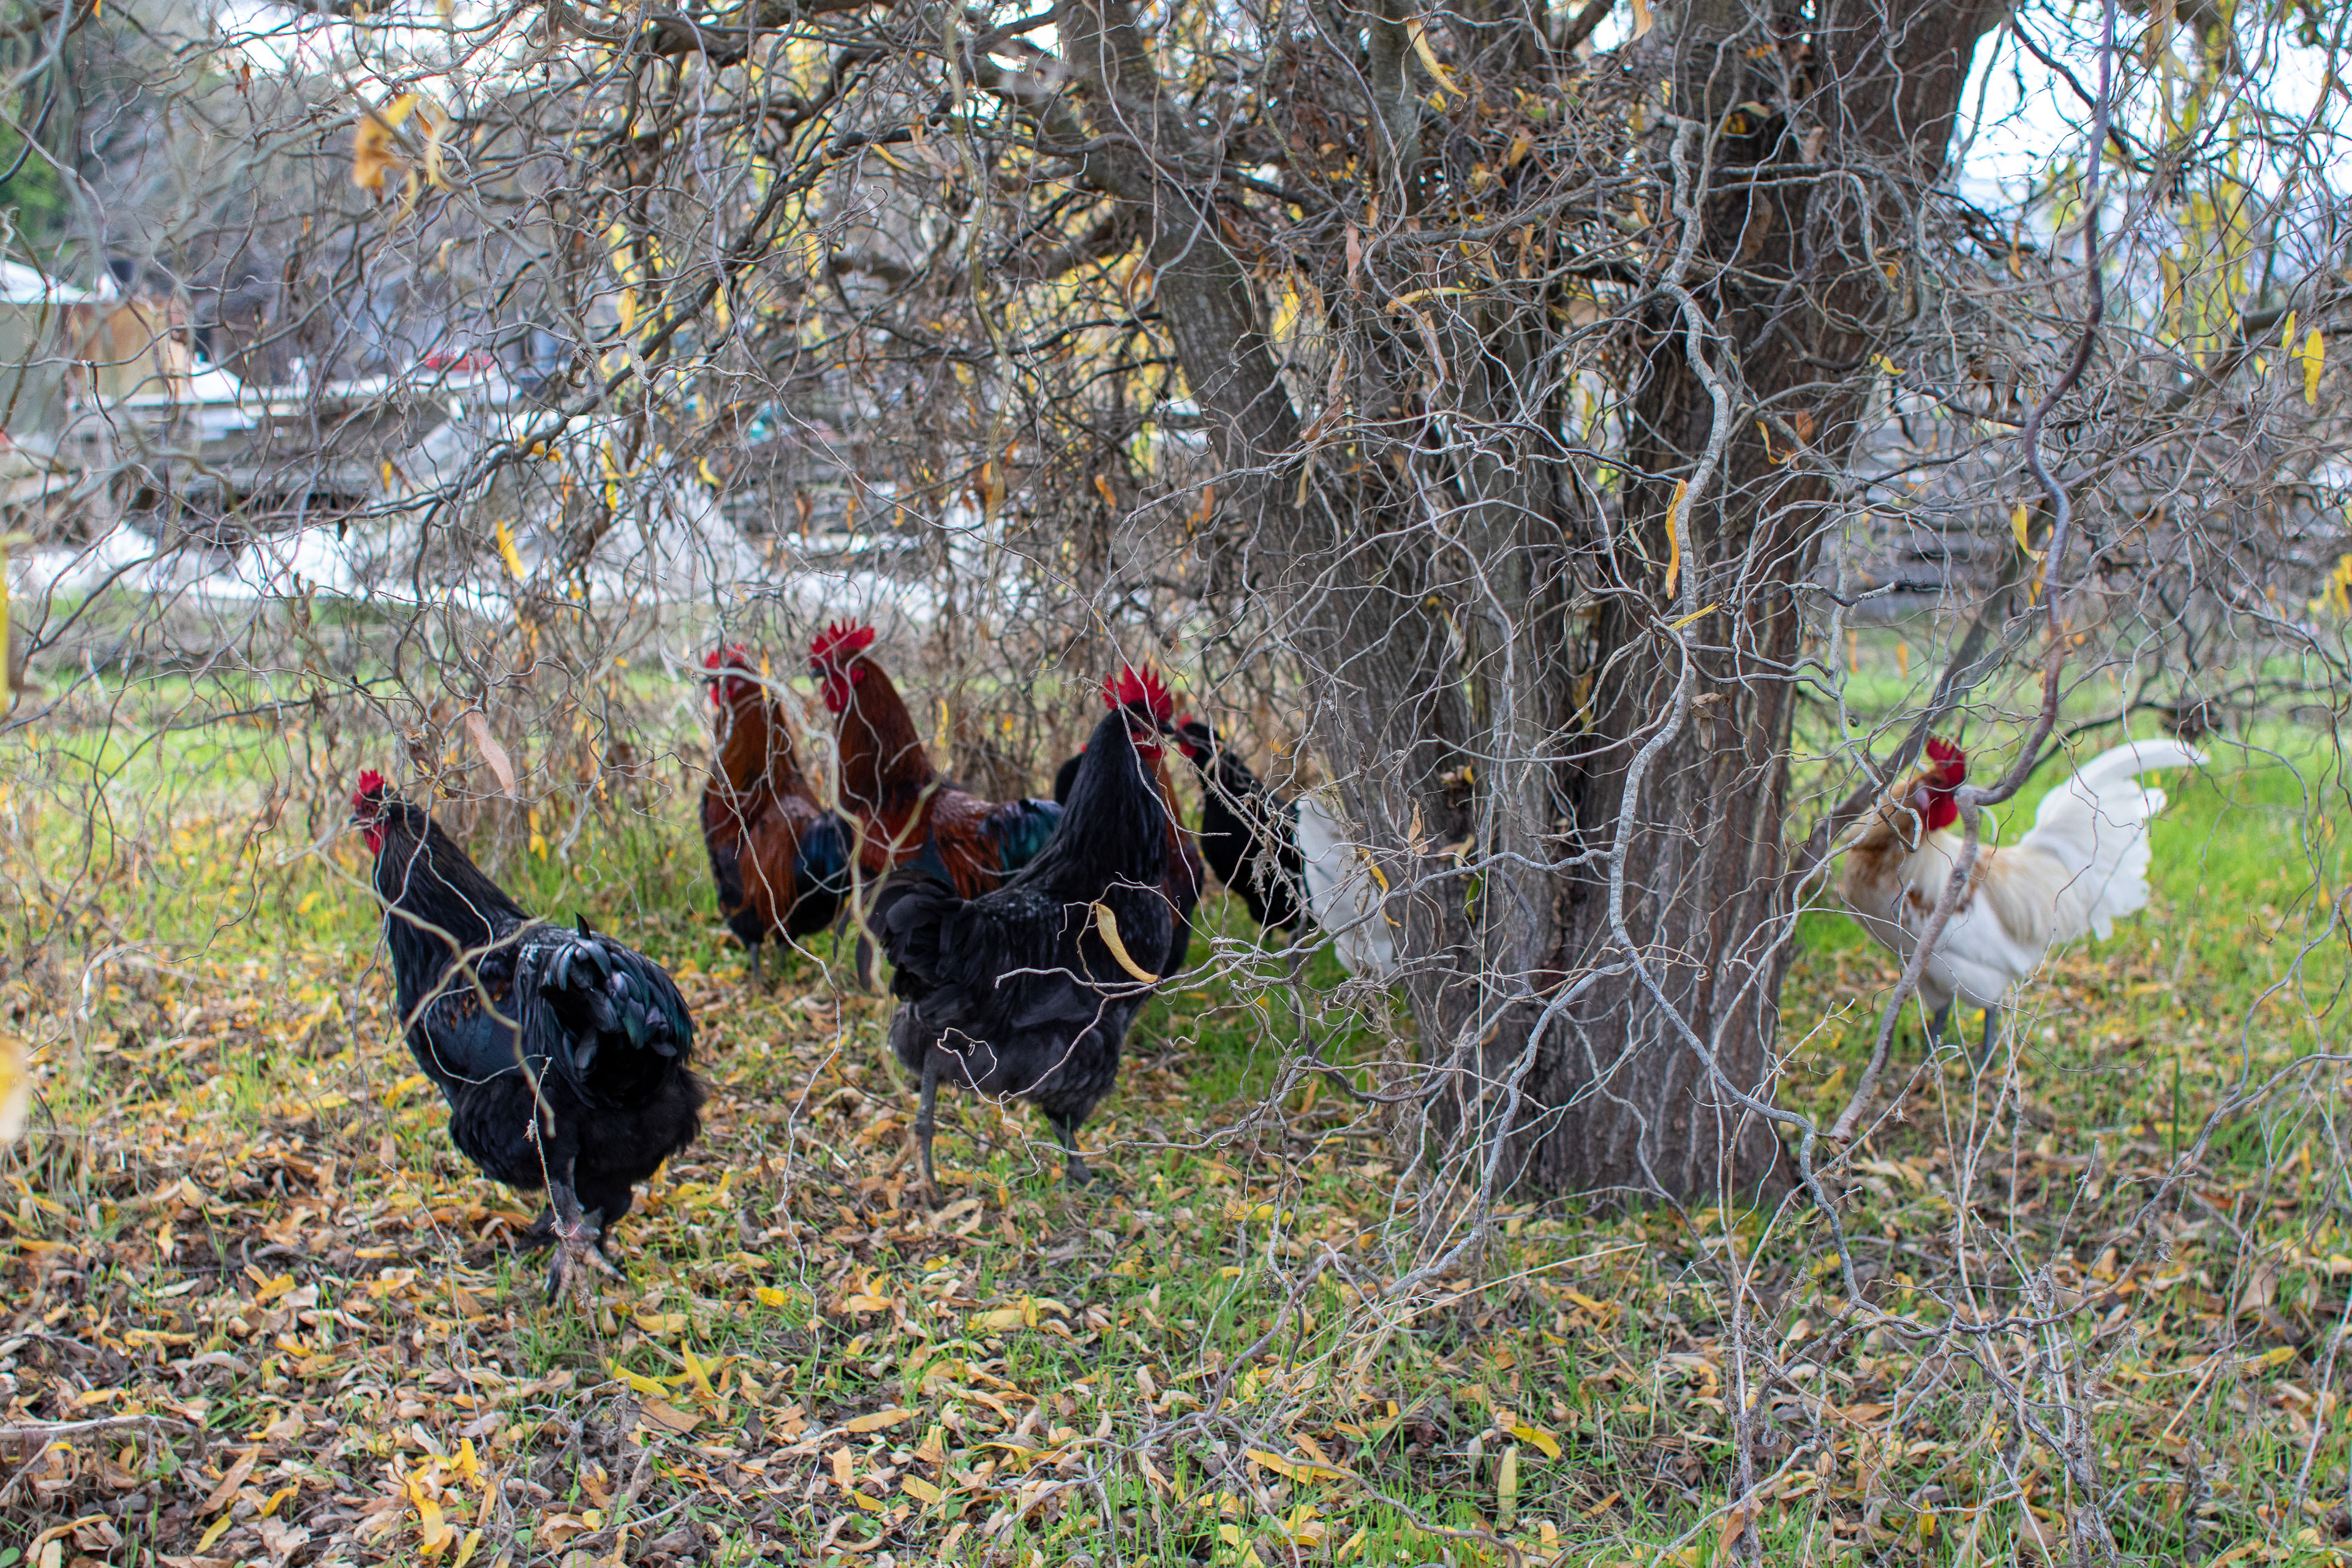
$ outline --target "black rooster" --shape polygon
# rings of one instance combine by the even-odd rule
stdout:
[[[1278,801],[1239,758],[1223,749],[1210,723],[1187,715],[1175,725],[1178,747],[1202,774],[1203,804],[1198,837],[1203,857],[1221,882],[1242,899],[1261,928],[1303,930],[1312,920],[1302,900],[1306,886],[1304,860],[1299,847],[1296,804]]]
[[[878,896],[873,922],[896,971],[892,988],[902,1000],[891,1027],[892,1048],[922,1085],[916,1130],[924,1179],[931,1184],[935,1094],[942,1077],[984,1096],[1024,1098],[1043,1110],[1066,1152],[1065,1180],[1080,1185],[1089,1179],[1076,1131],[1115,1082],[1125,1034],[1159,979],[1138,962],[1169,952],[1176,921],[1168,889],[1171,821],[1158,767],[1166,695],[1155,679],[1129,669],[1105,693],[1112,707],[1092,734],[1055,835],[1038,856],[998,889],[969,900],[958,897],[929,855],[891,878]]]
[[[551,1204],[524,1239],[558,1245],[547,1282],[551,1300],[562,1292],[581,1265],[615,1273],[604,1254],[611,1226],[632,1207],[634,1188],[698,1134],[705,1089],[688,1069],[693,1030],[683,999],[667,973],[646,957],[579,922],[576,932],[536,921],[487,878],[424,811],[388,790],[380,773],[363,773],[352,806],[374,858],[373,887],[385,907],[384,932],[408,1042],[420,1067],[441,1089],[450,1107],[452,1142],[489,1177],[524,1193],[546,1188]]]

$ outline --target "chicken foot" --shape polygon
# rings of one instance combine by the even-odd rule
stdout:
[[[621,1274],[603,1252],[602,1210],[583,1212],[571,1178],[569,1163],[562,1178],[551,1178],[548,1186],[555,1219],[551,1228],[556,1244],[547,1280],[547,1296],[551,1305],[575,1289],[593,1300],[593,1285],[587,1276],[593,1271],[616,1279]]]

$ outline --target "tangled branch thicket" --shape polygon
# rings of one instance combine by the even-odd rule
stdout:
[[[1402,963],[1393,986],[1227,920],[1180,975],[1118,1146],[1225,1205],[1201,1231],[1256,1304],[1139,1363],[1142,1401],[1066,1438],[1035,1395],[1001,1469],[970,1471],[982,1407],[901,1355],[889,1397],[945,1413],[866,1550],[1020,1552],[1100,1531],[1117,1559],[1358,1552],[1304,1500],[1343,1476],[1415,1551],[1813,1551],[1965,1561],[2315,1551],[2351,1530],[2336,1412],[2345,1257],[2341,713],[2351,689],[2342,333],[2352,289],[2343,179],[2347,9],[1697,0],[1669,7],[1075,0],[1043,8],[771,0],[702,11],[551,5],[17,6],[1,44],[0,156],[12,161],[6,829],[9,1006],[39,1088],[32,1133],[0,1166],[21,1194],[14,1262],[47,1301],[144,1262],[239,1282],[258,1254],[173,1231],[173,1165],[239,1163],[192,1133],[159,1152],[136,1124],[197,1037],[207,966],[257,950],[340,997],[306,1024],[230,1007],[221,1026],[301,1047],[314,1091],[383,1100],[398,1039],[364,957],[374,906],[342,828],[359,769],[394,772],[499,877],[691,945],[715,942],[688,805],[707,772],[703,654],[740,640],[784,691],[822,622],[866,618],[946,769],[991,799],[1041,791],[1118,659],[1156,659],[1282,795],[1317,789],[1350,830]],[[1983,1063],[1923,1038],[1908,974],[1851,936],[1832,892],[1843,844],[1941,733],[1984,758],[1967,832],[2111,742],[2163,730],[2213,753],[2210,784],[2182,783],[2147,922],[2055,964]],[[712,977],[693,994],[760,1053],[684,1191],[757,1191],[734,1229],[808,1307],[794,1354],[847,1357],[828,1318],[980,1294],[970,1276],[886,1289],[882,1246],[946,1243],[902,1205],[878,1027],[846,934],[810,943],[782,1019]],[[110,1551],[151,1461],[59,1459],[106,1380],[204,1377],[194,1321],[115,1353],[35,1307],[5,1337],[0,1518],[113,1520],[70,1540]],[[271,1532],[215,1463],[210,1509],[152,1514],[130,1549],[340,1559],[438,1528],[455,1440],[367,1436],[406,1501]],[[530,1548],[640,1552],[689,1506],[680,1427],[632,1427],[636,1373],[619,1380],[599,1522]],[[813,1392],[767,1430],[815,1479],[757,1523],[762,1537],[839,1550],[856,1472]],[[310,1222],[343,1249],[401,1202],[337,1210],[336,1172],[376,1171],[373,1122],[311,1115]],[[1629,1353],[1464,1370],[1494,1336],[1561,1347],[1573,1330],[1660,1350],[1643,1404]],[[1517,1468],[1564,1441],[1612,1483],[1541,1510]],[[1047,1207],[972,1178],[1013,1247]],[[1707,1369],[1670,1460],[1660,1380]],[[1213,1107],[1171,1078],[1186,1058],[1234,1066]],[[1229,1501],[1209,1529],[1161,1507],[1190,1486]],[[826,771],[825,715],[794,695],[803,753]],[[2198,1439],[2234,1407],[2266,1436]],[[302,945],[348,905],[334,958]],[[953,1474],[996,1511],[958,1521]],[[413,1257],[462,1244],[420,1221]]]

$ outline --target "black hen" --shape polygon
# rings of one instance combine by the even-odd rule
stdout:
[[[896,971],[892,988],[902,1000],[891,1029],[893,1049],[922,1085],[916,1129],[925,1180],[930,1182],[935,1092],[942,1077],[984,1096],[1024,1098],[1043,1110],[1066,1151],[1066,1180],[1083,1184],[1089,1175],[1076,1145],[1076,1131],[1115,1082],[1125,1034],[1158,980],[1140,963],[1168,952],[1176,924],[1168,890],[1170,812],[1158,775],[1161,721],[1152,711],[1158,683],[1128,671],[1110,693],[1117,704],[1094,731],[1055,835],[1038,856],[1001,888],[968,901],[957,896],[940,868],[920,858],[884,885],[872,920]]]
[[[1277,800],[1246,765],[1223,747],[1209,723],[1188,716],[1176,724],[1177,745],[1200,772],[1203,781],[1203,805],[1198,837],[1204,858],[1224,886],[1242,898],[1261,928],[1301,930],[1312,921],[1304,903],[1305,865],[1298,842],[1297,805]]]
[[[420,1067],[441,1089],[450,1107],[452,1142],[488,1175],[523,1193],[546,1188],[551,1204],[527,1238],[559,1244],[547,1285],[552,1300],[582,1264],[613,1271],[604,1256],[609,1229],[633,1205],[633,1189],[698,1134],[705,1089],[688,1069],[693,1029],[682,997],[666,972],[649,959],[580,922],[576,931],[538,922],[497,887],[422,810],[388,790],[380,773],[364,773],[352,805],[374,858],[374,889],[385,906],[384,932],[408,1042]]]

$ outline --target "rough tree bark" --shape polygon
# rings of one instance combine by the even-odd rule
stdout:
[[[1522,320],[1459,319],[1426,334],[1454,417],[1476,420],[1485,438],[1444,476],[1445,531],[1423,529],[1431,499],[1414,475],[1301,468],[1300,423],[1217,206],[1218,158],[1175,113],[1125,0],[1068,0],[1058,16],[1092,182],[1127,205],[1148,236],[1162,320],[1223,458],[1219,504],[1240,521],[1322,688],[1323,738],[1398,894],[1412,1001],[1431,1062],[1469,1068],[1446,1079],[1454,1127],[1508,1133],[1507,1174],[1546,1190],[1701,1199],[1781,1178],[1779,1139],[1739,1099],[1765,1096],[1790,931],[1784,824],[1803,582],[1830,521],[1825,472],[1847,457],[1862,427],[1871,354],[1908,312],[1889,247],[1909,243],[1920,199],[1940,174],[1975,43],[2006,11],[1996,0],[1830,0],[1811,9],[1696,0],[1622,54],[1654,105],[1649,171],[1682,248],[1646,278],[1649,333],[1631,401],[1631,466],[1617,509],[1594,505],[1558,481],[1561,407],[1527,397],[1542,349]],[[1370,22],[1367,113],[1388,193],[1408,202],[1420,144],[1403,12],[1383,5]],[[1409,414],[1425,396],[1425,364],[1409,380],[1351,365],[1360,405]],[[1602,571],[1654,585],[1645,598],[1594,591]],[[1468,575],[1477,592],[1433,605],[1428,585]],[[1465,841],[1478,853],[1475,894],[1453,851]]]

